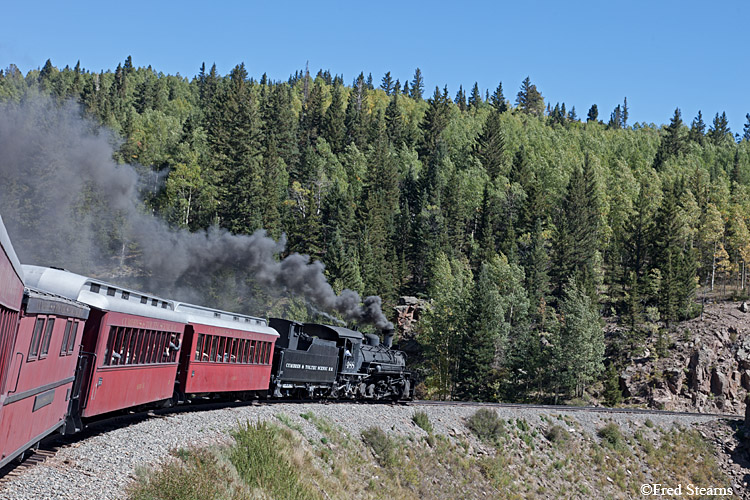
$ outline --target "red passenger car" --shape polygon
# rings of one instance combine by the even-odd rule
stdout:
[[[98,280],[56,269],[33,266],[22,266],[27,282],[43,290],[85,303],[92,308],[83,333],[79,372],[72,396],[74,401],[72,415],[76,430],[81,428],[80,417],[89,417],[144,404],[170,400],[174,394],[178,363],[178,354],[185,328],[186,318],[184,314],[175,311],[173,302],[148,294],[127,289]]]
[[[0,442],[5,450],[11,450],[6,459],[19,455],[45,437],[56,431],[62,431],[69,413],[70,402],[82,331],[90,309],[83,304],[27,288],[24,295],[22,312],[15,343],[14,354],[10,367],[11,374],[0,420]]]
[[[239,396],[249,396],[253,393],[264,393],[268,390],[274,345],[279,335],[275,330],[269,327],[264,319],[177,302],[174,309],[185,314],[188,322],[185,337],[185,344],[181,354],[178,389],[181,394],[235,393]]]
[[[0,425],[1,427],[4,407],[10,391],[14,388],[11,384],[16,382],[8,379],[13,378],[10,368],[12,360],[20,310],[22,303],[24,289],[23,278],[21,267],[4,226],[0,217]],[[4,441],[0,440],[0,467],[16,455],[9,444]]]

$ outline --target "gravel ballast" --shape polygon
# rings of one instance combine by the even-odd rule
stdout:
[[[347,404],[307,404],[276,403],[256,405],[229,405],[216,409],[198,410],[194,409],[119,419],[121,426],[110,431],[113,422],[93,424],[84,436],[60,448],[54,457],[4,480],[0,485],[0,499],[15,500],[69,499],[92,500],[122,499],[126,497],[125,488],[134,478],[137,467],[153,468],[175,448],[216,444],[231,441],[228,432],[240,423],[271,419],[278,422],[275,415],[283,413],[302,428],[305,435],[314,438],[319,434],[312,423],[301,417],[302,413],[311,412],[330,421],[356,437],[365,428],[377,426],[388,432],[421,436],[426,433],[412,422],[412,416],[417,410],[427,413],[436,433],[448,436],[469,435],[464,421],[476,411],[476,407],[462,406]],[[641,428],[649,419],[655,426],[667,429],[675,425],[685,426],[717,419],[711,416],[699,416],[582,412],[529,408],[499,408],[495,409],[502,419],[524,419],[533,427],[545,429],[551,420],[563,415],[573,431],[595,435],[598,428],[609,422],[615,422],[625,431]]]

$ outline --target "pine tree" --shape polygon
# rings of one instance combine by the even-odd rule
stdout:
[[[462,85],[460,85],[455,98],[454,102],[461,111],[465,111],[467,109],[466,98],[465,92],[463,90]]]
[[[750,113],[749,113],[747,114],[746,115],[746,122],[743,128],[743,135],[742,137],[743,141],[750,141]]]
[[[504,112],[508,109],[507,102],[503,94],[502,82],[500,82],[497,88],[489,100],[492,107],[500,113]]]
[[[726,141],[728,136],[731,136],[731,132],[728,125],[728,120],[724,111],[721,115],[717,113],[707,135],[715,145],[719,145]]]
[[[658,172],[666,161],[671,158],[678,157],[683,151],[685,146],[682,137],[682,130],[683,124],[680,109],[676,108],[670,123],[664,130],[664,134],[662,138],[654,160],[654,167]]]
[[[483,103],[482,97],[477,82],[475,82],[468,100],[468,106],[470,110],[475,110],[479,108]]]
[[[520,91],[518,92],[516,101],[518,108],[527,114],[542,116],[544,109],[544,101],[542,95],[537,89],[535,85],[531,84],[530,78],[527,76],[522,83]]]
[[[478,159],[487,172],[490,180],[494,181],[502,173],[504,162],[505,142],[502,127],[502,123],[499,111],[494,110],[489,113],[482,131],[478,137],[475,148],[475,154]]]
[[[542,319],[544,305],[549,302],[550,283],[549,274],[550,265],[549,252],[544,235],[543,226],[541,219],[537,218],[534,223],[533,230],[531,234],[530,245],[522,260],[523,267],[526,271],[526,288],[529,292],[529,299],[531,307],[530,316],[534,322],[540,322]]]
[[[622,120],[622,126],[623,128],[627,128],[627,123],[629,115],[629,110],[627,102],[627,97],[625,97],[623,103],[621,116]]]
[[[300,136],[300,149],[303,150],[309,146],[315,144],[323,132],[325,99],[323,85],[317,78],[313,83],[311,91],[303,103],[302,112],[300,118],[299,132]]]
[[[691,307],[690,304],[695,292],[696,285],[694,280],[696,268],[694,251],[689,241],[685,240],[684,219],[681,214],[680,199],[684,190],[683,185],[679,180],[664,188],[664,195],[656,217],[651,238],[652,246],[652,261],[655,268],[659,269],[658,292],[658,307],[663,318],[669,323],[687,316]]]
[[[592,105],[589,110],[587,116],[587,122],[597,122],[598,118],[598,108],[596,104],[592,104]]]
[[[393,81],[389,70],[382,79],[380,87],[389,97],[392,93],[394,88]]]
[[[399,94],[396,91],[392,96],[385,113],[386,132],[391,143],[400,148],[404,134],[403,130],[404,126],[399,104],[398,99]]]
[[[423,139],[420,151],[420,156],[425,158],[430,157],[434,159],[438,155],[442,142],[441,135],[443,131],[448,125],[450,117],[450,100],[447,94],[447,87],[442,93],[437,86],[433,95],[428,101],[428,106],[420,126],[423,135]]]
[[[597,278],[596,259],[599,235],[599,200],[593,168],[587,155],[583,167],[575,168],[569,182],[556,223],[553,235],[552,272],[555,296],[561,299],[568,279],[575,278],[577,285],[595,299]]]
[[[470,308],[467,318],[467,326],[459,363],[456,392],[459,398],[483,401],[498,401],[500,396],[501,373],[507,369],[509,362],[509,342],[512,335],[518,329],[525,329],[526,313],[528,309],[528,302],[523,285],[523,270],[519,267],[509,263],[505,256],[494,254],[490,260],[482,264],[471,294]]]
[[[325,113],[323,120],[324,137],[330,145],[333,152],[337,154],[343,151],[346,144],[346,116],[345,105],[343,99],[342,85],[338,84],[334,84],[332,91],[332,100]]]
[[[486,182],[484,186],[483,195],[479,223],[477,228],[476,237],[478,245],[478,249],[472,259],[473,268],[479,269],[482,262],[489,261],[497,252],[495,235],[496,231],[495,227],[497,215],[496,203],[494,201],[494,197],[491,192],[492,187],[490,182]]]
[[[622,117],[622,110],[620,105],[618,104],[616,108],[612,112],[609,123],[608,122],[608,127],[614,129],[619,129],[623,128]]]
[[[414,99],[421,100],[423,95],[424,89],[424,80],[420,69],[416,68],[412,82],[411,86],[410,95]],[[406,83],[405,85],[405,92],[406,90]]]
[[[702,114],[699,109],[697,116],[692,120],[690,131],[688,136],[690,141],[696,142],[702,145],[704,140],[706,126],[702,118]]]
[[[346,111],[345,121],[347,133],[347,144],[355,143],[360,149],[364,149],[367,139],[366,135],[367,131],[367,116],[365,112],[367,96],[367,90],[362,74],[356,79],[355,86],[350,93]]]
[[[222,88],[218,99],[216,112],[218,116],[215,126],[209,130],[209,144],[221,182],[219,213],[223,225],[235,233],[250,233],[263,226],[262,220],[264,196],[262,181],[261,155],[262,151],[262,135],[260,115],[256,100],[252,98],[244,64],[240,64],[234,68],[230,74],[226,87]]]

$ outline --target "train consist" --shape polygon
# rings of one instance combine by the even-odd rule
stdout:
[[[265,319],[178,302],[54,268],[20,265],[0,218],[0,467],[19,457],[51,433],[71,434],[80,431],[88,419],[127,409],[181,404],[197,398],[311,398],[396,400],[412,398],[411,374],[405,368],[405,354],[392,348],[393,331],[384,332],[384,339],[338,326],[307,324],[281,319]]]

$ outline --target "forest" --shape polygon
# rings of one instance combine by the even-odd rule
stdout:
[[[659,339],[676,322],[700,314],[701,297],[746,296],[746,262],[750,257],[750,114],[741,134],[730,131],[726,115],[683,117],[679,109],[661,125],[630,122],[627,98],[609,114],[591,106],[584,117],[564,103],[548,103],[532,81],[498,83],[494,90],[426,88],[420,69],[402,82],[389,73],[377,80],[362,73],[349,82],[327,71],[299,70],[285,82],[250,76],[243,63],[224,76],[203,64],[194,78],[164,74],[150,67],[135,67],[130,56],[113,71],[92,72],[77,66],[59,69],[50,62],[23,75],[13,64],[0,72],[0,103],[22,102],[38,95],[51,96],[57,103],[76,102],[84,114],[116,135],[115,160],[162,179],[157,188],[143,191],[143,205],[175,227],[195,232],[217,226],[237,234],[250,234],[262,227],[274,238],[287,237],[286,253],[299,252],[325,263],[325,274],[336,292],[346,289],[382,297],[387,315],[400,296],[411,295],[428,300],[417,327],[421,354],[415,361],[423,397],[496,401],[583,397],[595,385],[609,404],[620,402],[616,371]],[[0,200],[0,210],[24,205],[17,199]],[[117,240],[117,231],[105,232],[102,237]],[[298,309],[295,319],[305,320],[305,309]]]

